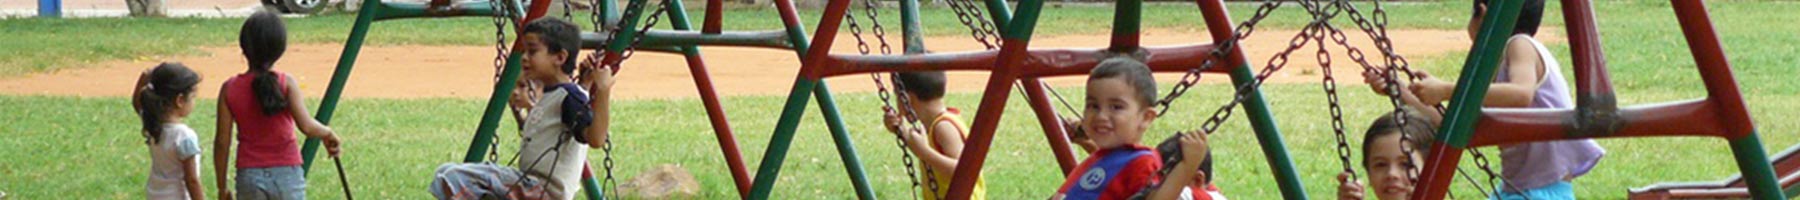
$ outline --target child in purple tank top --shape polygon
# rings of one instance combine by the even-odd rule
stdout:
[[[1560,70],[1560,65],[1544,46],[1533,37],[1542,18],[1544,1],[1540,0],[1527,0],[1512,35],[1509,39],[1495,78],[1483,102],[1486,108],[1572,109],[1574,101]],[[1494,199],[1574,199],[1572,180],[1589,172],[1606,152],[1591,139],[1578,139],[1501,145],[1502,175],[1504,182]],[[1425,78],[1405,88],[1421,101],[1434,104],[1448,100],[1455,89],[1455,83],[1434,78],[1423,72],[1412,72]],[[1488,6],[1488,0],[1476,0],[1473,17],[1468,27],[1471,39],[1475,37]],[[1383,74],[1365,73],[1365,82],[1381,94],[1387,94]]]

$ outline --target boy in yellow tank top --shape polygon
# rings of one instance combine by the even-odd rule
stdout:
[[[899,72],[894,82],[896,91],[903,94],[897,97],[910,102],[910,105],[899,105],[895,112],[888,112],[884,118],[886,128],[906,141],[907,150],[917,156],[922,177],[917,177],[925,186],[920,187],[919,196],[925,199],[941,199],[949,190],[951,180],[964,146],[968,127],[960,118],[960,110],[946,106],[943,102],[946,79],[945,73],[941,71]],[[978,177],[969,199],[985,199],[985,184]],[[906,121],[919,120],[923,126],[923,131],[903,125]]]

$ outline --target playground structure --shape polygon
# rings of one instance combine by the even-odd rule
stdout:
[[[1311,39],[1324,45],[1327,32],[1343,46],[1342,33],[1327,22],[1338,11],[1349,10],[1352,17],[1361,17],[1347,2],[1301,1],[1316,20],[1294,38],[1302,43],[1289,47],[1259,75],[1253,74],[1245,54],[1233,44],[1254,31],[1254,24],[1283,3],[1265,0],[1252,19],[1236,26],[1228,19],[1222,0],[1195,0],[1214,43],[1144,48],[1137,43],[1142,1],[1117,1],[1111,46],[1095,49],[1029,49],[1029,42],[1044,4],[1043,0],[1019,0],[1016,13],[1002,0],[983,0],[988,19],[997,30],[998,50],[951,53],[925,53],[919,38],[917,0],[900,0],[906,55],[832,55],[830,49],[851,5],[849,0],[830,0],[813,39],[808,37],[791,0],[775,0],[785,29],[769,31],[723,31],[722,0],[707,0],[707,15],[700,30],[695,31],[681,1],[665,0],[652,9],[648,0],[630,0],[622,12],[613,0],[594,1],[595,32],[582,34],[583,48],[596,49],[588,63],[621,71],[619,64],[637,50],[681,53],[685,57],[739,194],[746,199],[769,199],[808,101],[815,98],[859,198],[876,198],[830,92],[821,78],[866,73],[931,70],[968,70],[992,72],[947,198],[966,198],[983,165],[1010,92],[1017,83],[1037,118],[1064,176],[1077,164],[1064,127],[1041,78],[1084,74],[1103,58],[1142,51],[1150,58],[1144,62],[1156,72],[1184,72],[1188,75],[1160,105],[1181,95],[1203,73],[1229,73],[1237,90],[1232,102],[1220,108],[1200,128],[1211,133],[1241,102],[1285,199],[1307,198],[1270,113],[1258,89],[1262,79],[1285,64],[1285,56]],[[1680,135],[1702,135],[1728,137],[1745,176],[1730,185],[1746,187],[1758,200],[1784,197],[1756,137],[1702,5],[1698,0],[1673,0],[1709,91],[1709,99],[1618,109],[1605,74],[1591,9],[1585,0],[1563,0],[1574,50],[1579,106],[1574,110],[1537,110],[1479,109],[1481,100],[1493,73],[1506,37],[1520,7],[1517,1],[1495,4],[1466,64],[1445,122],[1419,180],[1425,184],[1412,196],[1416,199],[1443,199],[1463,150],[1482,146],[1556,139]],[[760,176],[750,177],[700,55],[699,46],[738,46],[794,50],[803,63],[758,170]],[[513,89],[519,89],[519,56],[506,54],[504,23],[513,21],[515,31],[526,22],[545,16],[550,0],[518,1],[402,3],[365,0],[316,117],[328,124],[370,25],[379,20],[442,17],[495,17],[496,43],[498,76],[464,163],[496,159],[494,135]],[[1476,128],[1496,126],[1523,127],[1528,133],[1494,138]],[[600,185],[591,172],[584,172],[584,188],[589,199],[604,199]],[[309,139],[303,147],[308,169],[320,142]],[[665,12],[674,30],[651,30]],[[1397,70],[1390,43],[1381,50],[1388,57],[1387,70]],[[606,179],[611,180],[611,160],[608,154]],[[1378,41],[1386,41],[1385,35],[1369,34]],[[1326,86],[1335,100],[1335,86]],[[1360,24],[1365,32],[1373,32],[1368,25]],[[988,42],[974,29],[977,40]],[[973,9],[972,0],[961,1]],[[1358,59],[1366,68],[1373,65]]]
[[[1705,99],[1651,104],[1621,108],[1617,104],[1606,69],[1591,3],[1586,0],[1561,0],[1573,55],[1577,104],[1575,109],[1507,109],[1481,108],[1483,98],[1494,75],[1506,42],[1522,7],[1522,1],[1494,2],[1489,12],[1464,67],[1435,144],[1431,148],[1418,180],[1420,184],[1412,195],[1412,199],[1444,199],[1464,149],[1514,143],[1570,139],[1669,136],[1713,136],[1728,139],[1748,191],[1748,199],[1786,199],[1754,128],[1704,4],[1698,0],[1671,0],[1674,11],[1694,58],[1708,94]]]

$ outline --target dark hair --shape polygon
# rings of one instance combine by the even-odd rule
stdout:
[[[897,73],[894,83],[896,88],[903,90],[908,95],[912,95],[920,100],[927,101],[940,99],[945,95],[946,81],[946,74],[942,71],[910,71]]]
[[[1543,16],[1545,4],[1545,0],[1524,0],[1523,6],[1517,20],[1513,33],[1514,35],[1523,34],[1535,36],[1541,23]],[[1489,12],[1493,6],[1490,5],[1491,0],[1474,0],[1473,10],[1478,12],[1473,12],[1472,19],[1483,17],[1482,7],[1489,8]]]
[[[576,64],[576,59],[580,49],[579,27],[572,23],[558,18],[543,18],[527,23],[524,27],[520,35],[537,33],[541,43],[545,44],[546,48],[551,51],[560,51],[567,54],[561,68],[565,74],[573,74]]]
[[[1133,87],[1137,95],[1137,100],[1147,106],[1156,101],[1157,96],[1156,85],[1154,78],[1151,71],[1148,66],[1138,60],[1122,57],[1115,57],[1101,61],[1091,72],[1088,81],[1092,81],[1101,79],[1118,77],[1123,78],[1125,82]]]
[[[163,117],[167,115],[171,108],[180,102],[185,95],[190,95],[194,92],[195,86],[201,79],[194,71],[179,63],[162,63],[150,71],[144,86],[140,87],[133,98],[139,103],[137,113],[143,124],[143,130],[148,143],[155,144],[162,135],[162,127]]]
[[[284,23],[276,14],[260,11],[248,18],[240,29],[239,44],[247,61],[251,73],[256,73],[252,81],[252,88],[256,98],[265,114],[271,114],[279,113],[286,109],[290,103],[282,89],[281,77],[273,72],[272,68],[274,64],[284,54],[287,41],[287,34]]]
[[[1183,159],[1183,153],[1181,150],[1180,137],[1185,136],[1181,133],[1177,133],[1165,139],[1158,145],[1156,149],[1163,158],[1164,166],[1176,166]],[[1204,173],[1203,181],[1210,183],[1214,176],[1213,169],[1213,156],[1211,151],[1207,151],[1200,163],[1198,170]],[[1191,134],[1205,134],[1203,133],[1188,133]]]
[[[1415,111],[1411,109],[1404,109],[1399,112],[1390,112],[1386,114],[1374,121],[1364,135],[1362,151],[1364,156],[1363,160],[1366,164],[1368,160],[1368,153],[1376,138],[1393,134],[1405,133],[1412,142],[1412,147],[1415,153],[1423,153],[1423,150],[1430,146],[1435,137],[1437,126],[1423,117],[1423,113]],[[1404,119],[1405,123],[1402,125],[1399,119]]]

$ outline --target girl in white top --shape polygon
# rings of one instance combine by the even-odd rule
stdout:
[[[143,133],[147,141],[151,157],[152,163],[146,187],[147,199],[204,199],[197,172],[198,166],[197,161],[201,152],[198,145],[197,137],[193,130],[181,121],[192,112],[194,87],[200,80],[199,76],[183,65],[174,63],[163,63],[141,75],[133,95],[132,103],[143,124]]]

